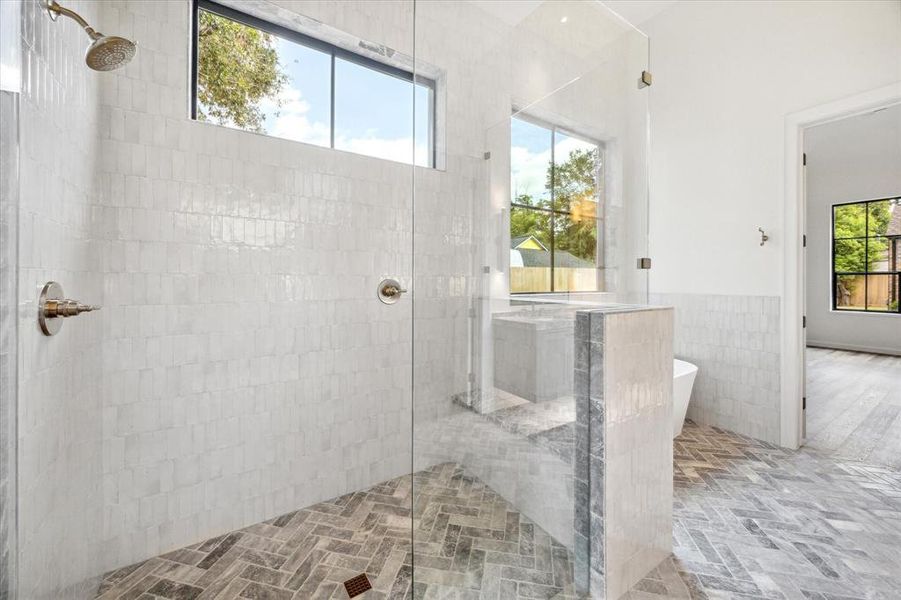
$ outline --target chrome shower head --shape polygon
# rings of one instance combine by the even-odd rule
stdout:
[[[64,15],[76,21],[85,31],[93,41],[86,51],[85,61],[89,68],[99,71],[110,71],[126,65],[134,56],[136,51],[136,44],[128,39],[116,36],[106,36],[96,31],[77,13],[60,5],[54,0],[45,0],[45,6],[52,20],[56,21],[59,15]]]
[[[125,65],[135,56],[136,46],[131,40],[116,36],[100,36],[87,48],[85,60],[89,68],[98,71],[109,71],[114,70]]]

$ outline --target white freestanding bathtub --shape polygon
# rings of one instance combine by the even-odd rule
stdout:
[[[691,395],[693,384],[699,368],[695,365],[681,360],[674,359],[673,403],[673,437],[675,438],[681,433]]]

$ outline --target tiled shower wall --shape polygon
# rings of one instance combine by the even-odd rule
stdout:
[[[41,335],[36,324],[36,299],[42,284],[52,279],[61,283],[69,296],[93,303],[102,302],[101,250],[96,240],[98,130],[99,78],[82,64],[87,39],[80,28],[64,20],[53,24],[35,0],[22,3],[22,90],[20,99],[18,345],[18,417],[19,597],[38,600],[86,596],[92,577],[98,576],[99,542],[96,533],[102,529],[101,459],[102,455],[101,352],[101,320],[90,314],[67,322],[60,335],[50,338]],[[99,4],[92,2],[73,2],[70,6],[92,21],[97,21]]]
[[[104,538],[110,566],[120,565],[382,481],[410,471],[410,301],[389,307],[376,301],[377,282],[390,275],[410,284],[413,171],[409,166],[190,121],[187,113],[190,2],[111,2],[104,11],[104,28],[140,41],[135,63],[105,79],[100,113],[100,187],[105,316],[103,323]],[[412,4],[398,2],[373,4],[303,3],[306,14],[354,33],[378,34],[378,41],[408,53],[411,45]]]
[[[15,415],[17,350],[16,301],[18,202],[18,93],[0,89],[0,566],[0,600],[6,600],[13,590],[16,552],[15,525],[16,521],[16,468],[16,430]]]
[[[780,298],[773,296],[749,296],[652,293],[650,297],[651,304],[675,306],[675,357],[696,364],[699,369],[694,385],[687,416],[699,424],[714,425],[776,444],[780,443]]]
[[[104,282],[104,537],[109,567],[121,565],[409,472],[411,445],[411,360],[417,424],[450,410],[452,395],[467,388],[472,213],[484,183],[483,122],[498,115],[484,115],[485,106],[510,106],[472,93],[474,68],[484,57],[477,44],[497,40],[447,29],[458,8],[434,23],[441,68],[447,72],[446,168],[413,170],[406,165],[193,122],[187,117],[189,3],[132,1],[105,4],[103,27],[141,41],[136,62],[104,80],[99,128],[101,157],[99,172]],[[239,3],[242,9],[291,25],[292,9],[346,32],[412,55],[412,2]],[[396,276],[416,294],[391,307],[379,303],[374,295],[379,280]],[[416,48],[419,60],[430,60],[426,44]],[[490,69],[479,74],[489,90]]]

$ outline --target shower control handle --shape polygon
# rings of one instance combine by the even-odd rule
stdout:
[[[84,304],[76,300],[66,298],[60,283],[50,281],[43,286],[38,303],[38,320],[41,331],[44,335],[51,336],[57,333],[62,328],[62,319],[79,315],[83,313],[99,310],[101,306]]]
[[[65,299],[59,300],[47,300],[44,305],[44,314],[45,318],[69,317],[78,315],[84,312],[89,312],[99,310],[101,306],[83,304],[76,300]]]
[[[378,287],[377,293],[379,300],[386,304],[394,304],[399,300],[402,294],[407,292],[396,279],[386,279],[381,281]]]

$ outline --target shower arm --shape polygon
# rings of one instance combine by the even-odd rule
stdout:
[[[77,13],[60,5],[54,0],[48,0],[45,5],[47,10],[50,15],[51,19],[55,21],[59,15],[63,15],[72,19],[78,23],[90,37],[93,41],[103,36],[95,30]]]

